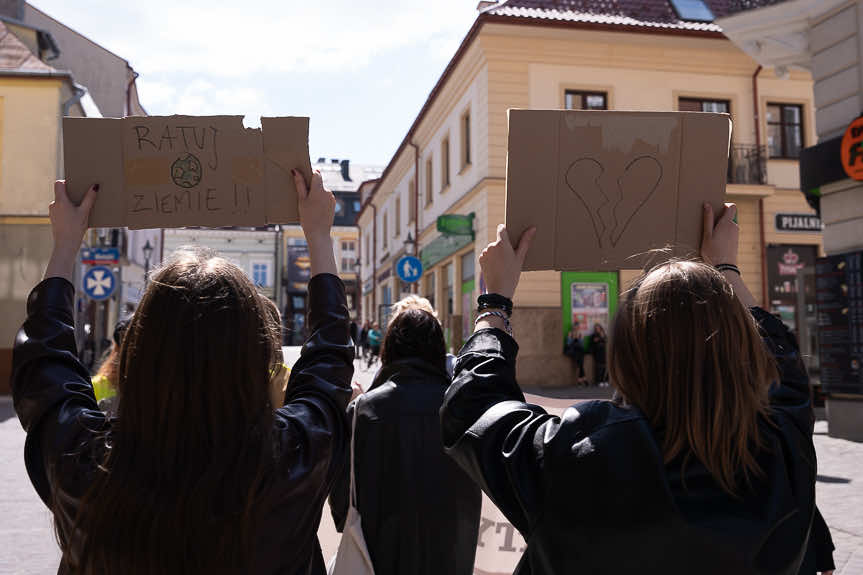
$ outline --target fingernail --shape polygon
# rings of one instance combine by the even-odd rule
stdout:
[[[100,184],[96,184],[93,186],[93,190],[96,192],[99,192],[100,188]]]
[[[296,176],[296,171],[295,169],[291,169],[291,174],[294,176]]]
[[[703,206],[704,210],[708,210],[710,207],[711,206],[707,203],[704,203]]]

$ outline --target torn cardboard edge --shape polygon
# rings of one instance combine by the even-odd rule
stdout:
[[[514,242],[528,227],[538,227],[523,268],[527,271],[543,270],[602,271],[639,268],[658,258],[650,250],[667,249],[668,256],[685,257],[696,256],[700,247],[703,203],[710,203],[718,215],[724,206],[731,121],[727,114],[688,112],[640,112],[512,109],[508,111],[509,130],[506,190],[506,225]]]
[[[100,184],[100,190],[89,220],[90,227],[166,228],[191,226],[208,227],[256,226],[298,223],[298,195],[290,169],[299,169],[310,183],[312,175],[308,146],[309,117],[262,117],[260,129],[244,128],[242,116],[185,116],[175,115],[114,118],[63,118],[66,189],[73,202],[79,203],[91,185]]]

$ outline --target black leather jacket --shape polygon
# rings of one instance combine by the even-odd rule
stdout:
[[[292,369],[284,406],[275,412],[275,432],[283,458],[276,467],[277,476],[264,504],[269,510],[253,536],[256,543],[254,561],[247,573],[323,574],[325,570],[317,535],[323,504],[345,456],[349,430],[344,411],[350,398],[354,348],[349,337],[349,319],[343,283],[334,275],[318,274],[309,281],[309,323],[312,334],[304,344],[301,357]],[[111,423],[97,407],[88,373],[77,358],[74,339],[73,312],[74,287],[62,278],[48,278],[33,289],[27,303],[28,316],[15,341],[12,382],[15,409],[26,432],[25,461],[30,479],[43,501],[51,508],[54,489],[78,496],[51,511],[73,515],[79,500],[87,491],[93,467],[99,463],[90,453],[101,452],[92,445],[101,440],[94,430],[110,428]]]
[[[780,321],[758,308],[751,309],[778,364],[782,380],[770,392],[771,420],[759,423],[767,446],[758,459],[767,476],[738,500],[727,495],[698,461],[689,461],[682,482],[680,460],[664,464],[659,444],[644,414],[637,409],[606,401],[585,402],[568,408],[560,418],[549,415],[539,406],[527,404],[515,380],[516,342],[500,330],[481,330],[472,336],[462,350],[442,411],[443,440],[448,453],[474,478],[528,542],[516,574],[625,573],[772,575],[814,574],[813,553],[806,552],[814,510],[816,460],[812,437],[813,417],[809,401],[808,379],[794,340]]]
[[[354,406],[359,405],[355,443],[357,506],[361,516],[363,532],[377,575],[472,575],[478,535],[482,500],[480,489],[442,450],[439,411],[450,380],[446,372],[420,359],[408,359],[394,362],[381,368],[370,389],[349,407],[348,420],[352,418]],[[330,496],[330,504],[335,525],[341,531],[347,514],[349,490],[349,460],[346,456],[344,468]]]

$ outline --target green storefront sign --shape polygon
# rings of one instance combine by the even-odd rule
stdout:
[[[450,236],[469,235],[472,240],[474,235],[473,222],[475,216],[474,212],[467,215],[451,214],[447,214],[437,217],[436,224],[437,231],[444,235]]]
[[[428,270],[434,265],[472,243],[474,239],[472,235],[442,235],[431,242],[420,251],[420,258],[422,262],[424,270]]]

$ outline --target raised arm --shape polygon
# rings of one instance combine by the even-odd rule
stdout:
[[[86,228],[90,209],[95,200],[95,189],[91,189],[80,206],[74,206],[67,197],[64,182],[58,180],[55,184],[55,199],[50,208],[54,246],[44,280],[33,289],[27,300],[27,318],[16,337],[13,354],[12,387],[15,410],[26,433],[25,461],[30,479],[43,501],[50,506],[54,464],[59,456],[84,443],[83,438],[105,426],[105,417],[98,409],[88,371],[78,360],[74,334],[74,287],[71,282],[78,251]]]
[[[344,284],[337,276],[330,234],[334,214],[335,200],[331,192],[324,190],[320,174],[316,172],[309,187],[300,173],[295,170],[294,175],[300,195],[299,202],[300,219],[309,247],[313,276],[309,283],[309,325],[312,332],[303,345],[300,358],[292,368],[283,407],[277,410],[287,449],[300,452],[303,462],[287,462],[299,474],[307,473],[324,465],[330,480],[341,465],[348,438],[348,430],[345,410],[351,396],[354,350],[349,333],[350,316],[347,308]],[[323,496],[330,489],[327,484],[321,486]]]

